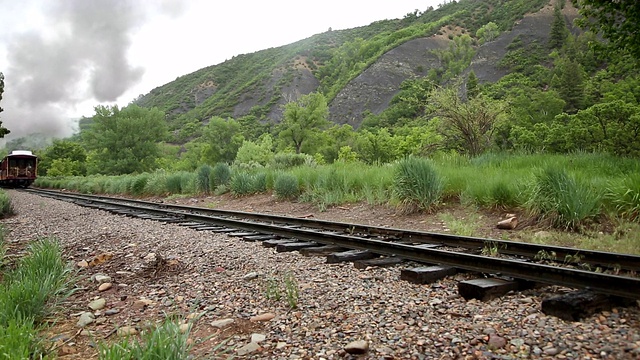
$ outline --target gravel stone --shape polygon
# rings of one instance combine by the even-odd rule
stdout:
[[[79,289],[69,298],[61,316],[73,325],[78,321],[77,312],[96,298],[96,282],[91,282],[91,276],[98,274],[111,277],[110,282],[119,285],[100,294],[113,311],[102,325],[88,324],[86,329],[106,339],[111,331],[144,330],[149,322],[158,322],[169,314],[203,313],[199,319],[194,319],[190,335],[194,340],[194,358],[217,358],[222,355],[212,350],[225,339],[225,352],[251,359],[357,359],[345,350],[345,345],[357,341],[368,343],[367,359],[545,359],[550,358],[581,359],[637,359],[640,355],[640,312],[638,308],[620,308],[598,313],[579,322],[569,322],[543,314],[539,307],[544,297],[565,292],[566,288],[548,286],[514,293],[488,302],[466,301],[457,294],[457,281],[475,278],[474,274],[462,273],[428,285],[419,285],[399,280],[400,268],[421,266],[417,264],[359,270],[349,263],[325,264],[325,257],[305,257],[295,252],[280,253],[257,242],[248,242],[222,234],[192,229],[173,224],[122,216],[9,189],[16,216],[1,220],[8,230],[7,240],[11,246],[22,246],[43,236],[59,239],[67,261],[73,265],[103,254],[113,254],[108,260],[85,268],[76,267],[82,277]],[[91,337],[77,337],[78,357],[96,357],[96,350],[88,345]],[[298,293],[294,300],[287,292],[286,279],[293,279]],[[263,334],[266,339],[258,345],[249,341],[253,333]],[[213,322],[226,319],[234,321],[223,328],[212,327]],[[279,298],[266,295],[269,286],[278,286]],[[501,340],[493,346],[488,343],[491,337]],[[258,316],[269,321],[250,321]]]

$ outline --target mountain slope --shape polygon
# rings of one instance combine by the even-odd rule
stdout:
[[[519,35],[526,36],[525,45],[533,42],[546,43],[552,18],[547,1],[505,0],[463,1],[446,4],[435,10],[429,9],[423,13],[410,13],[403,19],[378,21],[364,27],[338,31],[328,31],[288,45],[237,56],[223,63],[204,68],[159,87],[137,100],[137,104],[146,107],[157,107],[166,112],[170,123],[175,128],[188,121],[197,120],[205,123],[213,116],[240,118],[244,116],[253,116],[263,121],[279,122],[282,115],[282,105],[314,90],[324,93],[330,101],[330,120],[336,123],[358,126],[367,112],[378,114],[386,108],[404,80],[424,76],[431,69],[441,66],[438,56],[432,51],[446,49],[454,35],[448,29],[454,29],[458,33],[474,34],[483,25],[490,21],[496,22],[505,33],[494,41],[479,47],[472,66],[481,81],[494,81],[507,71],[498,67],[499,60],[504,56],[506,47]]]

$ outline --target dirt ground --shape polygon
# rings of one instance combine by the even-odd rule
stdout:
[[[511,216],[515,215],[521,218],[521,223],[531,223],[531,220],[523,219],[526,215],[504,210],[476,210],[457,204],[443,204],[433,213],[420,212],[407,214],[394,206],[388,205],[371,205],[364,203],[345,204],[330,207],[323,211],[313,204],[296,202],[282,201],[270,194],[263,194],[239,198],[226,194],[220,196],[155,199],[170,203],[226,210],[231,210],[326,220],[415,230],[448,233],[452,231],[451,226],[446,220],[450,219],[456,222],[466,222],[474,231],[473,236],[502,239],[516,237],[516,232],[507,232],[496,227],[499,221]]]

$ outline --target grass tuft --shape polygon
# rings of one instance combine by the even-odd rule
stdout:
[[[167,319],[158,326],[148,330],[143,331],[140,339],[128,337],[125,337],[115,343],[109,344],[103,343],[99,344],[99,359],[104,360],[137,359],[146,359],[181,360],[189,358],[189,349],[188,340],[189,332],[181,332],[179,322],[174,319]]]
[[[297,177],[291,174],[286,173],[277,175],[274,184],[274,192],[276,196],[282,199],[294,199],[298,197],[300,193],[300,188]]]
[[[553,167],[548,167],[536,177],[536,181],[532,195],[529,202],[529,208],[536,214],[546,218],[550,219],[555,227],[576,230],[587,221],[595,218],[600,212],[602,196],[585,184],[580,183],[573,177],[569,175],[564,170]]]
[[[430,211],[440,199],[444,187],[444,183],[429,160],[415,157],[407,157],[399,162],[396,169],[393,185],[394,195],[400,202],[405,211],[412,212],[419,210]]]
[[[4,218],[13,215],[14,213],[13,205],[12,204],[11,199],[8,194],[4,191],[0,190],[0,218]]]

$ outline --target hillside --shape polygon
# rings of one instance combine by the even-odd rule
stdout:
[[[402,19],[378,21],[363,27],[338,31],[327,31],[285,46],[239,55],[221,64],[210,66],[180,77],[174,81],[159,87],[137,100],[137,104],[144,107],[157,107],[166,112],[173,129],[194,120],[206,123],[211,116],[239,118],[245,116],[253,116],[264,122],[279,122],[282,115],[282,105],[303,95],[316,91],[323,93],[329,100],[331,122],[341,124],[349,123],[358,128],[366,113],[378,114],[387,108],[405,80],[426,76],[431,69],[441,68],[442,64],[435,50],[443,50],[450,46],[454,35],[469,34],[473,36],[480,27],[491,21],[497,24],[502,33],[496,40],[477,47],[472,67],[481,81],[494,81],[507,71],[497,66],[507,47],[518,34],[525,34],[524,45],[533,42],[546,43],[552,18],[552,6],[546,1],[508,1],[504,0],[468,1],[448,3],[436,9],[427,9],[421,13],[409,13]],[[569,17],[571,7],[567,6],[565,11]]]

